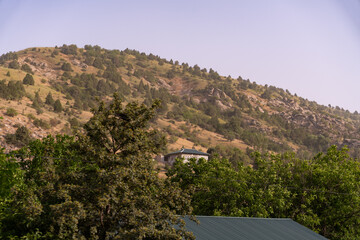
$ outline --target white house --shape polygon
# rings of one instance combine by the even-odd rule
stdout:
[[[173,164],[176,158],[184,158],[185,162],[186,161],[191,158],[196,158],[198,159],[203,158],[208,161],[209,155],[208,153],[201,152],[194,149],[188,149],[182,148],[181,150],[167,154],[164,157],[164,162],[171,165]]]

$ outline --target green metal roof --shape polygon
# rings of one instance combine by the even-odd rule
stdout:
[[[189,154],[200,155],[204,155],[209,156],[209,154],[207,153],[201,152],[194,149],[187,149],[183,148],[183,149],[167,154],[165,156],[173,155],[178,154]]]
[[[186,229],[194,234],[197,240],[324,240],[326,238],[318,234],[296,222],[287,218],[253,218],[231,217],[200,216],[195,217],[201,222],[198,224],[186,217],[185,219],[186,223]]]

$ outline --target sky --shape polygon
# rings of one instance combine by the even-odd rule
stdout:
[[[223,0],[219,1],[209,0],[83,0],[0,0],[0,54],[32,47],[50,47],[72,44],[82,47],[87,44],[98,45],[107,49],[134,49],[147,53],[152,53],[163,58],[176,60],[193,65],[197,64],[202,68],[212,68],[223,76],[241,77],[263,85],[267,84],[288,90],[292,93],[320,104],[336,106],[352,111],[360,111],[360,0]]]

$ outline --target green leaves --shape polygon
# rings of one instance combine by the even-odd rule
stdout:
[[[339,150],[334,146],[329,148],[326,154],[319,154],[309,160],[298,160],[294,154],[285,154],[279,155],[254,153],[254,167],[247,167],[240,165],[235,168],[225,159],[213,159],[208,161],[193,159],[185,163],[179,160],[175,163],[174,168],[169,171],[169,176],[172,181],[179,183],[183,190],[195,190],[192,195],[192,205],[194,209],[194,214],[201,215],[217,215],[232,216],[290,218],[310,228],[331,239],[356,239],[360,237],[358,227],[360,223],[360,163],[356,160],[349,158],[346,147]]]
[[[41,140],[34,141],[16,153],[19,162],[15,167],[16,171],[20,171],[22,187],[13,192],[9,189],[16,183],[3,183],[0,193],[7,196],[9,203],[1,202],[4,206],[0,216],[0,230],[2,238],[23,238],[37,236],[37,239],[187,239],[193,239],[192,234],[186,231],[178,215],[191,215],[190,197],[187,191],[182,191],[177,184],[160,178],[154,167],[152,157],[163,145],[165,139],[154,130],[149,130],[147,123],[154,116],[154,112],[159,103],[155,102],[150,108],[133,102],[123,106],[119,98],[115,95],[114,101],[109,104],[101,103],[98,109],[94,109],[94,115],[85,126],[85,132],[77,134],[76,138],[60,135],[55,137],[49,136]],[[11,163],[6,161],[5,168],[11,170]],[[8,177],[0,175],[0,179]]]
[[[158,153],[161,148],[165,143],[164,137],[160,137],[156,143],[150,140],[158,136],[158,132],[154,130],[148,130],[148,121],[155,116],[155,109],[159,106],[160,102],[154,102],[152,106],[148,109],[144,104],[140,105],[134,102],[128,104],[124,107],[118,95],[114,95],[114,101],[105,107],[105,103],[101,103],[98,109],[93,110],[94,115],[84,127],[87,132],[87,136],[89,137],[89,141],[99,148],[106,149],[109,153],[123,155],[121,156],[144,154],[151,154]]]

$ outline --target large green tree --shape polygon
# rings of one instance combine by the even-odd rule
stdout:
[[[191,214],[190,198],[187,191],[182,191],[177,184],[165,179],[159,179],[152,157],[163,147],[164,139],[157,131],[148,129],[148,121],[154,116],[158,103],[154,103],[150,108],[136,103],[129,103],[125,107],[117,95],[110,104],[101,103],[99,107],[93,111],[94,115],[85,126],[84,132],[77,134],[76,138],[61,136],[54,138],[50,136],[42,140],[34,141],[17,153],[20,159],[21,168],[24,172],[24,189],[14,193],[13,200],[7,204],[7,210],[15,212],[2,219],[0,231],[4,238],[29,236],[40,239],[192,239],[192,234],[185,231],[184,223],[179,216]]]

